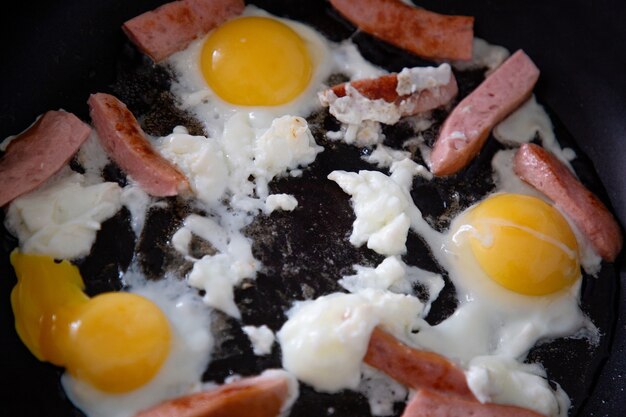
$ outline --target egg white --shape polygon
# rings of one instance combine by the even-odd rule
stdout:
[[[129,291],[145,297],[156,303],[169,320],[173,335],[171,349],[167,359],[155,377],[145,385],[128,393],[112,394],[101,391],[87,383],[77,379],[66,372],[62,378],[62,384],[70,400],[80,409],[91,417],[129,417],[164,400],[191,393],[201,388],[201,376],[209,362],[213,341],[210,331],[210,310],[201,300],[197,293],[178,280],[166,278],[159,281],[146,280],[141,274],[130,272],[123,277],[131,287]]]

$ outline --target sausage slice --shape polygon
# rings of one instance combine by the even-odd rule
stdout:
[[[458,86],[455,77],[448,64],[443,64],[438,67],[425,67],[405,68],[402,72],[384,75],[377,78],[357,80],[337,85],[319,94],[320,102],[325,106],[330,107],[330,112],[339,120],[345,123],[354,122],[353,117],[345,115],[357,113],[370,114],[378,121],[388,124],[393,124],[398,121],[400,117],[408,116],[431,110],[445,105],[452,101],[458,92]],[[376,105],[375,100],[382,100],[392,106],[392,111]]]
[[[91,132],[91,127],[72,114],[64,111],[48,111],[35,122],[29,129],[22,133],[10,143],[4,156],[0,161],[0,175],[3,183],[0,189],[0,206],[3,206],[21,195],[33,190],[40,185],[66,165],[87,138]]]
[[[146,138],[144,133],[133,115],[124,104],[114,96],[103,93],[97,93],[90,96],[88,102],[93,123],[103,146],[111,158],[124,172],[128,174],[149,194],[160,197],[177,195],[181,191],[188,189],[189,184],[185,176],[173,165],[156,152]]]
[[[239,381],[227,384],[213,390],[204,391],[170,400],[138,413],[134,417],[270,417],[276,417],[282,410],[285,403],[290,395],[289,379],[281,376],[262,375],[257,377],[246,378]]]
[[[243,10],[245,3],[241,0],[182,0],[164,4],[154,10],[146,12],[127,21],[121,27],[128,37],[142,52],[151,57],[153,61],[158,62],[172,54],[187,47],[193,40],[211,30],[227,20],[240,14]]]
[[[333,7],[347,19],[363,31],[424,58],[431,59],[469,60],[472,56],[473,30],[474,18],[469,16],[456,16],[442,15],[406,4],[399,0],[329,0]]]
[[[510,405],[505,405],[490,403],[481,403],[475,400],[446,395],[443,393],[432,390],[420,389],[409,402],[401,417],[462,417],[466,416],[481,417],[544,417],[543,415],[528,409]]]
[[[372,333],[367,352],[364,358],[366,363],[380,370],[404,385],[414,389],[426,388],[469,399],[475,399],[467,384],[464,372],[444,357],[435,353],[414,349],[402,343],[392,335],[377,327]]]
[[[623,242],[623,237],[619,224],[605,205],[575,177],[567,167],[552,154],[540,146],[533,144],[524,144],[517,151],[514,158],[514,170],[517,176],[543,193],[555,202],[558,207],[569,216],[581,232],[587,237],[597,253],[606,261],[614,261],[621,250]]]
[[[458,104],[444,122],[431,154],[431,171],[438,176],[444,176],[454,174],[463,168],[479,153],[487,139],[489,134],[493,127],[528,99],[538,79],[540,72],[533,62],[522,50],[518,50],[480,84],[477,88]]]

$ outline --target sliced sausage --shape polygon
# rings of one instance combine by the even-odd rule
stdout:
[[[262,375],[258,377],[245,378],[239,381],[227,384],[213,390],[204,391],[170,400],[138,413],[135,417],[275,417],[279,414],[290,395],[289,380],[283,377]]]
[[[243,0],[182,0],[164,4],[154,10],[146,12],[127,21],[123,24],[122,28],[132,42],[144,53],[152,58],[154,62],[159,62],[175,52],[184,49],[192,41],[229,19],[238,15],[243,11],[244,5]]]
[[[532,61],[522,50],[518,50],[490,75],[477,88],[458,104],[445,121],[441,129],[432,151],[430,164],[431,170],[435,175],[442,176],[454,174],[463,168],[480,152],[492,128],[528,99],[539,77],[539,70]]]
[[[375,78],[356,80],[349,83],[349,84],[365,97],[371,100],[382,99],[391,103],[395,102],[400,97],[396,91],[397,83],[397,73],[385,75]],[[347,82],[331,87],[331,90],[338,98],[346,96],[346,90]]]
[[[473,26],[474,18],[469,16],[452,16],[439,14],[408,5],[399,0],[329,0],[333,7],[341,14],[360,29],[374,36],[426,59],[437,59],[468,60],[472,58]]]
[[[131,176],[141,187],[146,192],[154,196],[172,196],[189,188],[188,180],[179,170],[156,152],[148,141],[144,133],[133,115],[122,102],[112,95],[101,93],[90,95],[88,102],[93,123],[102,144],[110,157],[123,171]]]
[[[516,153],[514,159],[514,171],[522,180],[528,183],[552,199],[561,210],[566,213],[578,228],[588,239],[597,253],[605,260],[613,262],[621,250],[623,242],[623,236],[619,225],[606,206],[574,176],[568,168],[552,154],[540,146],[533,144],[523,144]]]
[[[481,403],[475,400],[468,399],[447,395],[443,393],[431,390],[421,389],[412,398],[403,412],[402,417],[462,417],[466,416],[481,417],[543,417],[542,415],[531,410],[515,406],[489,403]]]
[[[0,175],[3,183],[0,189],[0,206],[3,206],[19,196],[33,190],[40,185],[66,165],[90,134],[92,128],[72,114],[64,111],[48,111],[35,122],[29,129],[22,133],[9,144],[3,157],[0,161]]]
[[[427,388],[470,399],[475,399],[467,384],[464,372],[444,357],[436,353],[417,350],[402,343],[392,335],[377,327],[373,331],[364,360],[368,364],[380,370],[404,385],[414,389]]]
[[[401,117],[408,116],[431,110],[445,105],[451,102],[458,92],[457,82],[448,64],[443,64],[437,68],[430,67],[405,69],[399,74],[388,74],[377,78],[357,80],[337,85],[319,94],[320,101],[324,105],[330,107],[330,112],[339,120],[345,123],[355,122],[354,118],[349,116],[341,116],[356,113],[373,115],[374,120],[393,125]],[[392,105],[392,110],[373,102],[379,99]]]

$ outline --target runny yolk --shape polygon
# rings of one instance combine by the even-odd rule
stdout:
[[[37,358],[66,368],[70,374],[105,392],[114,393],[128,392],[145,384],[154,377],[168,357],[171,343],[171,330],[166,316],[152,301],[135,294],[122,292],[106,293],[90,298],[83,292],[84,285],[78,269],[67,261],[57,263],[51,257],[24,254],[14,251],[11,255],[11,262],[16,272],[18,281],[11,294],[11,302],[15,318],[16,329],[23,342]]]
[[[470,247],[477,261],[490,278],[504,287],[521,294],[530,295],[546,295],[570,286],[580,277],[576,238],[565,218],[553,207],[540,199],[535,197],[513,194],[497,194],[479,203],[469,214],[469,223],[473,232],[470,235]]]
[[[272,106],[284,104],[292,100],[306,89],[312,74],[311,58],[305,42],[293,29],[277,20],[263,17],[244,17],[229,21],[212,32],[205,41],[201,55],[200,66],[205,79],[213,91],[224,100],[233,104],[248,106]]]

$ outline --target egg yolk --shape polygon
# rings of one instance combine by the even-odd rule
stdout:
[[[508,289],[524,295],[546,295],[570,286],[577,280],[580,275],[576,238],[564,217],[553,207],[540,199],[535,197],[513,194],[498,194],[479,203],[469,214],[469,223],[472,231],[469,241],[472,252],[481,267],[491,279]]]
[[[210,33],[203,46],[200,61],[201,70],[206,81],[214,92],[224,100],[236,105],[253,106],[273,106],[289,102],[305,90],[311,78],[312,72],[311,58],[305,42],[292,28],[276,20],[263,17],[244,17],[229,21]]]
[[[73,311],[81,305],[89,300],[88,296],[83,292],[84,285],[78,269],[66,260],[56,264],[51,257],[34,255],[26,255],[15,251],[11,253],[10,260],[17,274],[18,282],[11,292],[11,302],[15,318],[16,331],[23,342],[34,355],[40,360],[45,360],[60,366],[63,362],[60,353],[56,351],[53,342],[72,319]]]
[[[16,272],[18,281],[11,294],[11,302],[15,318],[16,330],[22,341],[37,358],[64,367],[76,378],[87,382],[100,390],[112,393],[128,392],[145,384],[155,376],[168,356],[171,343],[171,331],[168,320],[160,309],[151,301],[138,295],[124,292],[106,293],[90,298],[83,292],[84,284],[77,268],[67,261],[57,263],[51,257],[24,254],[14,251],[11,255],[11,262]]]
[[[167,319],[156,305],[150,301],[135,294],[121,292],[98,295],[85,304],[71,327],[68,340],[72,347],[68,356],[66,366],[69,372],[77,378],[90,382],[94,386],[106,392],[125,392],[137,388],[152,379],[168,356],[171,339],[171,334]]]

